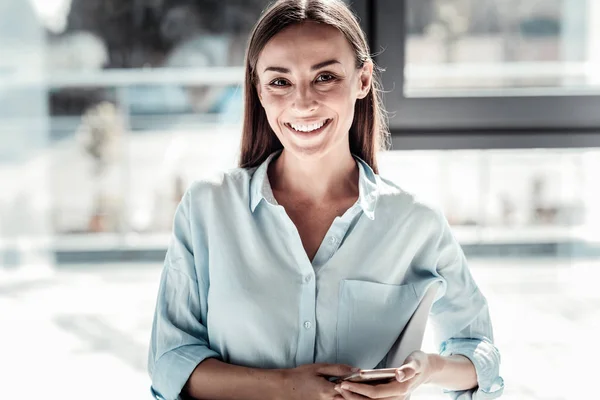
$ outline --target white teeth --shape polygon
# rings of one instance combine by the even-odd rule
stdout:
[[[323,122],[307,125],[303,125],[289,124],[294,130],[304,132],[310,132],[318,129],[322,127],[327,121],[327,120],[321,121]]]

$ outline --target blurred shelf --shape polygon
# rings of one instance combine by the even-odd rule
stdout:
[[[119,251],[136,250],[145,250],[166,249],[169,243],[170,233],[162,233],[142,234],[130,233],[121,235],[116,233],[101,233],[97,234],[62,235],[55,238],[52,244],[54,251],[60,252],[73,251],[92,251],[115,250]]]
[[[464,98],[483,97],[494,98],[500,95],[503,97],[556,97],[579,96],[596,96],[600,95],[600,88],[592,86],[586,87],[546,87],[538,86],[506,88],[508,87],[492,87],[468,89],[447,87],[449,88],[440,88],[438,87],[430,88],[418,85],[418,83],[413,82],[407,84],[405,88],[405,93],[407,97],[423,98],[447,98],[466,97]]]
[[[442,79],[447,80],[463,78],[476,79],[490,78],[488,79],[549,78],[563,79],[568,78],[581,78],[589,80],[597,80],[598,76],[597,65],[592,62],[526,62],[481,62],[471,63],[467,62],[441,63],[412,63],[408,62],[405,68],[405,75],[407,80],[420,80],[427,81],[433,79]]]
[[[7,249],[17,249],[25,251],[36,248],[48,248],[59,252],[76,251],[104,251],[151,250],[166,249],[170,239],[170,232],[161,233],[128,233],[124,234],[112,233],[64,234],[51,237],[36,238],[0,239],[0,250]],[[592,232],[586,227],[556,227],[550,226],[528,227],[488,227],[452,226],[452,232],[461,245],[485,245],[518,244],[570,243],[575,242],[600,243],[600,231]]]
[[[0,238],[0,251],[7,250],[27,251],[35,249],[47,249],[58,252],[75,251],[88,251],[92,252],[96,251],[145,250],[149,250],[165,248],[168,246],[170,235],[169,233],[141,234],[130,233],[126,234],[110,233],[91,233],[87,234],[67,234],[57,235],[52,237],[48,236],[33,238],[23,238],[23,237],[12,239]]]
[[[0,88],[42,86],[51,89],[78,88],[123,87],[137,85],[170,85],[193,86],[220,86],[235,85],[243,83],[244,67],[219,67],[217,68],[158,68],[136,69],[110,69],[95,71],[55,71],[44,74],[28,74],[21,72],[5,73],[2,77]]]
[[[156,115],[130,114],[128,117],[128,128],[127,132],[131,134],[139,134],[155,133],[169,135],[175,131],[183,129],[193,129],[196,134],[200,135],[212,132],[216,130],[222,131],[227,130],[238,135],[241,131],[241,124],[236,122],[233,116],[228,119],[231,121],[224,121],[224,117],[218,114],[202,114],[186,113],[184,114],[170,114]],[[73,135],[81,125],[81,116],[54,116],[49,119],[50,125],[50,131],[54,139],[57,137],[63,137]]]
[[[405,70],[405,92],[408,97],[465,97],[530,96],[597,96],[600,92],[600,82],[597,66],[592,62],[534,62],[468,63],[459,63],[441,64],[407,63]],[[520,79],[525,86],[506,86],[516,84]],[[553,81],[552,86],[548,86],[548,81]]]
[[[576,241],[593,242],[600,242],[600,230],[594,232],[590,232],[589,228],[585,226],[561,227],[563,226],[530,226],[496,227],[456,226],[452,226],[452,232],[461,245],[472,244],[523,244],[560,243]]]

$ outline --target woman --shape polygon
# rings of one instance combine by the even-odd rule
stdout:
[[[492,330],[486,301],[471,277],[463,254],[443,217],[377,174],[376,152],[386,140],[383,112],[366,41],[357,22],[343,2],[336,0],[282,0],[269,7],[258,22],[249,41],[246,64],[245,110],[240,167],[213,180],[197,182],[188,189],[176,212],[173,237],[166,256],[152,332],[149,366],[155,397],[171,400],[183,395],[200,399],[404,399],[421,384],[430,383],[443,387],[455,398],[491,399],[501,395],[503,382],[499,375],[499,353],[492,343]],[[383,367],[387,353],[430,284],[443,283],[430,314],[440,345],[440,354],[413,353],[396,373],[395,381],[374,386],[357,383],[334,384],[327,377],[350,374],[353,369]]]

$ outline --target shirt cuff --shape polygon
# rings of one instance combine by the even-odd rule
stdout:
[[[475,339],[450,339],[441,344],[440,355],[444,356],[457,355],[462,355],[470,359],[475,368],[477,374],[478,388],[466,391],[459,391],[443,390],[448,394],[455,400],[489,400],[498,398],[502,395],[504,387],[504,380],[499,376],[500,354],[497,348],[490,341]]]
[[[219,354],[205,346],[201,345],[185,345],[172,350],[164,354],[156,361],[152,375],[152,392],[155,398],[159,400],[177,400],[183,388],[196,366],[208,358],[220,358]]]

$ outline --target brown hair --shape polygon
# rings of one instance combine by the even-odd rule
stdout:
[[[273,152],[284,148],[269,125],[266,114],[259,100],[255,85],[257,82],[256,67],[259,55],[269,40],[278,33],[291,25],[309,21],[325,24],[336,28],[343,33],[354,51],[356,58],[356,67],[361,68],[366,61],[372,61],[365,36],[351,10],[340,0],[279,0],[265,10],[251,33],[246,54],[245,67],[244,114],[239,167],[250,168],[258,166]],[[377,151],[386,147],[388,143],[387,123],[381,97],[380,83],[374,67],[370,91],[366,97],[356,101],[354,118],[349,134],[350,152],[363,160],[378,174],[378,168],[376,158]]]

